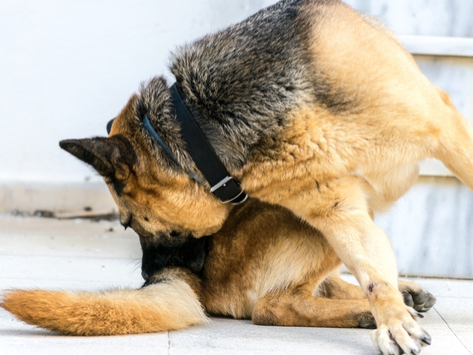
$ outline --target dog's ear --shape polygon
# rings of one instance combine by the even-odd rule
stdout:
[[[64,140],[59,143],[60,147],[84,162],[90,165],[103,177],[116,177],[117,179],[124,180],[128,177],[131,168],[134,162],[134,151],[127,139],[123,137],[114,136],[110,138],[104,138],[78,139]]]

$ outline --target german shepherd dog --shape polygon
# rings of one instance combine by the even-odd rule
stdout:
[[[438,158],[467,186],[473,189],[473,130],[451,102],[448,95],[434,86],[422,75],[413,59],[392,34],[376,21],[361,15],[338,0],[284,0],[239,23],[181,48],[173,56],[171,69],[183,101],[224,166],[249,196],[271,204],[283,206],[323,234],[336,254],[355,276],[368,300],[378,328],[371,333],[374,344],[384,354],[419,353],[423,344],[430,344],[430,336],[419,326],[411,309],[404,304],[398,285],[395,257],[386,235],[373,221],[373,214],[388,208],[414,184],[418,175],[418,162],[426,158]],[[183,138],[184,126],[179,123],[168,84],[164,78],[158,77],[149,81],[128,103],[113,123],[109,137],[61,141],[62,148],[93,166],[104,178],[118,206],[122,223],[130,226],[139,234],[145,249],[164,239],[175,246],[186,242],[190,236],[197,239],[217,233],[234,207],[220,202],[212,192]],[[144,125],[145,116],[160,138],[160,144]]]
[[[190,237],[178,246],[165,235],[149,240],[141,236],[143,248],[143,274],[157,269],[140,290],[124,289],[104,291],[100,293],[48,291],[37,290],[8,292],[1,305],[25,322],[68,335],[112,335],[155,332],[179,329],[208,321],[205,313],[251,319],[255,324],[287,326],[354,327],[375,328],[376,324],[367,299],[361,288],[343,281],[338,275],[340,260],[324,236],[284,208],[250,199],[246,203],[233,208],[221,229],[212,236],[196,239]],[[399,281],[399,287],[406,303],[420,313],[429,310],[436,301],[432,295],[412,282]]]

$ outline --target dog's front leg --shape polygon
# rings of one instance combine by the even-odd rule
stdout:
[[[325,236],[343,262],[357,278],[370,303],[371,310],[376,320],[378,327],[372,334],[372,339],[378,350],[384,354],[401,354],[401,349],[407,354],[419,354],[422,345],[430,344],[430,336],[419,325],[415,319],[418,315],[416,311],[404,304],[402,294],[398,291],[397,282],[397,268],[394,254],[389,241],[382,229],[376,226],[371,219],[364,191],[356,184],[343,184],[348,188],[344,190],[341,183],[337,188],[335,194],[325,195],[310,193],[302,198],[299,193],[297,200],[289,201],[286,205],[316,228],[323,232]],[[334,200],[334,196],[338,196],[335,202],[327,203]]]
[[[376,347],[384,354],[398,354],[400,351],[399,347],[407,354],[418,354],[423,344],[430,344],[430,336],[416,323],[417,312],[404,304],[402,296],[397,287],[397,271],[395,259],[389,241],[382,230],[373,223],[368,215],[363,215],[354,211],[333,218],[329,226],[325,226],[324,233],[332,246],[345,264],[357,278],[370,303],[372,313],[375,317],[378,327],[372,334],[372,339]]]

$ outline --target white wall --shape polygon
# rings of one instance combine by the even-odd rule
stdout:
[[[92,171],[76,161],[58,148],[58,141],[65,138],[105,135],[105,124],[119,112],[129,97],[138,87],[140,82],[158,74],[165,74],[170,77],[166,67],[169,51],[178,45],[246,17],[250,11],[250,1],[189,0],[157,1],[145,0],[139,1],[103,0],[81,1],[41,0],[2,0],[0,7],[0,181],[43,182],[79,182],[98,179]]]
[[[357,9],[359,11],[377,16],[399,35],[445,36],[450,37],[473,37],[473,1],[469,0],[342,0],[346,3]]]

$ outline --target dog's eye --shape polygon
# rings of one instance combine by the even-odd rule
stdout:
[[[177,231],[171,231],[170,234],[171,237],[176,237],[180,235],[181,234]]]

